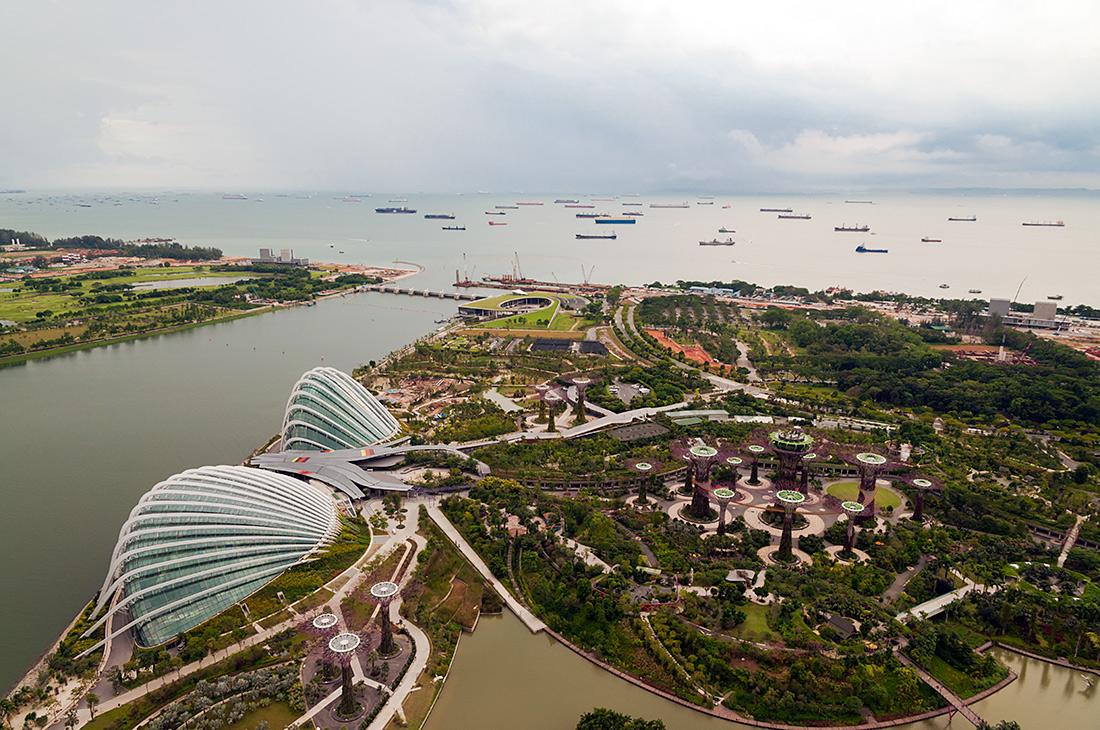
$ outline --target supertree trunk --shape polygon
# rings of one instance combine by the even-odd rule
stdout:
[[[354,692],[352,682],[352,670],[349,663],[345,663],[342,667],[341,698],[337,713],[343,717],[350,717],[354,715],[357,709],[357,703],[354,696]]]
[[[696,519],[701,521],[708,519],[710,512],[710,504],[709,495],[706,489],[698,484],[693,485],[692,500],[690,510],[691,515]]]
[[[585,423],[587,419],[586,417],[585,400],[585,395],[583,390],[578,390],[577,400],[575,406],[575,422],[580,423]]]
[[[855,538],[855,516],[849,516],[849,518],[844,545],[844,554],[851,554],[854,546]]]
[[[777,557],[779,561],[788,563],[793,562],[792,535],[793,513],[787,512],[784,517],[780,546]]]
[[[384,656],[390,656],[395,653],[397,648],[393,639],[392,632],[392,625],[389,616],[389,605],[385,604],[380,612],[381,634],[381,642],[378,649],[379,653]]]
[[[685,477],[685,482],[683,490],[686,493],[690,493],[694,494],[694,470],[690,467],[689,467]]]
[[[719,516],[718,535],[724,535],[726,531],[725,525],[726,509],[724,504],[720,504],[719,512]]]
[[[803,495],[808,495],[809,483],[809,468],[807,464],[803,463],[801,466],[801,475],[800,490]]]
[[[923,490],[918,490],[914,502],[914,511],[911,519],[918,522],[922,520],[925,494]]]
[[[555,408],[553,403],[550,403],[548,409],[548,421],[547,432],[556,432],[556,425],[554,412]]]
[[[760,484],[759,480],[758,475],[759,464],[757,459],[753,459],[751,467],[751,471],[750,478],[748,482],[751,485],[755,486]]]

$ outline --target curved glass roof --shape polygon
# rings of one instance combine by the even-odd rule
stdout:
[[[282,450],[334,450],[358,448],[389,440],[401,432],[400,424],[374,396],[358,382],[343,372],[329,367],[318,367],[305,373],[294,386],[286,408],[282,431]]]
[[[124,612],[122,620],[115,619],[112,636],[132,627],[141,645],[158,645],[196,626],[243,599],[332,540],[341,528],[333,501],[326,493],[292,477],[242,466],[209,466],[185,471],[157,484],[139,500],[120,532],[96,610],[108,605],[120,588],[119,598],[88,632],[93,631],[110,616]]]

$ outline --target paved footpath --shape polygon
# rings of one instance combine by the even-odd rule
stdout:
[[[462,554],[473,566],[494,588],[511,610],[534,634],[547,629],[546,624],[539,619],[518,601],[491,572],[481,558],[466,541],[459,532],[441,511],[435,503],[426,505],[428,513],[431,518],[457,547]]]

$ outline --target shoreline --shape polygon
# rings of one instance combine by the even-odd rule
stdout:
[[[218,317],[203,321],[151,329],[146,331],[90,340],[12,355],[0,358],[0,369],[21,364],[32,360],[46,358],[167,334],[171,334],[205,326],[229,322],[248,317],[277,311],[281,309],[306,305],[310,303],[342,296],[359,291],[358,288],[332,291],[320,294],[309,300],[282,302],[264,305],[258,308]],[[422,266],[411,262],[394,262],[417,267],[417,270],[400,270],[404,272],[387,279],[383,279],[383,283],[389,283],[422,273],[426,269]],[[317,264],[321,266],[335,266],[331,264]]]

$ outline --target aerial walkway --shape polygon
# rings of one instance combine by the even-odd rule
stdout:
[[[949,713],[949,723],[957,711],[977,728],[985,727],[986,723],[978,714],[967,705],[965,701],[933,677],[917,664],[900,652],[895,652],[895,656],[905,665],[914,670],[921,679],[948,702],[950,706]]]

